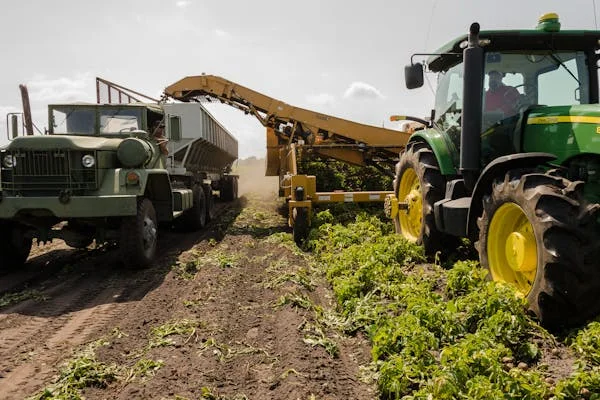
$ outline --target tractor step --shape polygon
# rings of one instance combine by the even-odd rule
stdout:
[[[465,237],[467,232],[467,222],[468,214],[471,203],[471,197],[462,197],[454,200],[443,199],[435,203],[434,208],[435,220],[438,230],[459,237]]]

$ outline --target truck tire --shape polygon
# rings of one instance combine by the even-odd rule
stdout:
[[[488,269],[491,280],[509,283],[528,300],[530,311],[547,327],[561,327],[579,323],[600,311],[600,298],[597,294],[600,289],[600,238],[598,232],[598,220],[600,205],[587,203],[583,197],[583,182],[573,182],[568,179],[547,174],[512,171],[503,178],[495,181],[490,195],[483,199],[483,214],[478,220],[479,240],[476,244],[482,266]]]
[[[308,236],[309,231],[308,212],[306,208],[303,207],[293,208],[293,215],[294,219],[293,228],[293,238],[295,242],[298,246],[302,245],[306,240]]]
[[[434,213],[434,203],[444,198],[446,181],[440,171],[438,163],[433,152],[425,142],[417,141],[408,144],[406,149],[396,166],[396,174],[393,184],[394,192],[399,202],[407,202],[409,206],[408,210],[400,210],[394,220],[395,231],[409,241],[423,246],[427,255],[435,255],[437,251],[444,250],[445,246],[456,244],[456,238],[440,232],[436,227]]]
[[[207,214],[206,205],[206,197],[201,185],[198,184],[193,187],[193,199],[194,203],[193,207],[185,211],[180,217],[175,220],[176,226],[178,229],[186,232],[193,232],[202,229],[206,224],[206,218]]]
[[[23,226],[19,224],[6,222],[8,223],[0,223],[0,271],[9,271],[14,270],[24,265],[29,255],[32,245],[32,239],[25,237],[25,230]]]
[[[212,191],[212,188],[210,184],[204,184],[203,187],[206,203],[205,201],[206,207],[206,222],[208,222],[214,219],[215,217],[214,199]]]
[[[232,201],[237,198],[236,181],[233,177],[228,176],[224,178],[221,185],[220,196],[221,200],[226,201]]]
[[[138,201],[137,214],[134,218],[124,218],[121,223],[119,245],[122,259],[124,264],[127,268],[136,269],[143,268],[151,264],[154,259],[156,254],[158,234],[158,227],[156,213],[152,203],[149,199],[144,198]]]

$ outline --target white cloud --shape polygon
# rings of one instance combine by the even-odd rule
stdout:
[[[93,93],[95,92],[93,86],[94,80],[91,73],[80,73],[72,77],[49,78],[40,74],[35,76],[26,83],[29,90],[29,95],[31,102],[41,102],[45,103],[62,102],[87,101],[94,101]]]
[[[216,29],[215,28],[214,33],[217,37],[224,39],[227,39],[231,37],[231,34],[221,29]]]
[[[192,2],[188,0],[181,0],[176,2],[176,6],[180,8],[185,8],[191,4]]]
[[[328,93],[318,93],[320,94],[310,95],[306,96],[306,101],[311,104],[315,105],[324,106],[322,105],[330,106],[334,105],[335,101],[336,100],[334,96]]]
[[[379,90],[372,86],[366,83],[357,81],[351,83],[344,93],[344,98],[356,99],[360,100],[383,99],[385,98]]]

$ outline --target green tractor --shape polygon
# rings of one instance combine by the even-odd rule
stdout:
[[[428,58],[426,63],[413,63],[405,68],[406,84],[409,89],[423,86],[423,66],[438,75],[436,99],[431,119],[414,132],[396,167],[394,190],[386,205],[397,231],[410,241],[422,244],[429,255],[455,248],[460,238],[469,238],[478,250],[481,265],[488,270],[490,279],[512,285],[528,300],[530,311],[546,326],[557,327],[579,323],[600,312],[600,118],[598,68],[600,48],[600,31],[561,30],[557,14],[545,14],[534,30],[480,31],[478,23],[471,24],[469,33],[450,42]]]

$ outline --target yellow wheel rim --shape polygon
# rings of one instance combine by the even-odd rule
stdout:
[[[399,186],[398,199],[399,202],[406,202],[408,206],[408,210],[399,210],[398,216],[402,234],[405,238],[412,242],[416,242],[420,236],[422,227],[423,209],[421,189],[419,179],[414,169],[408,168],[402,175]]]
[[[537,246],[533,227],[521,207],[514,203],[505,203],[496,210],[489,225],[487,243],[488,266],[493,279],[513,285],[525,297],[531,289],[536,276],[537,268]]]

